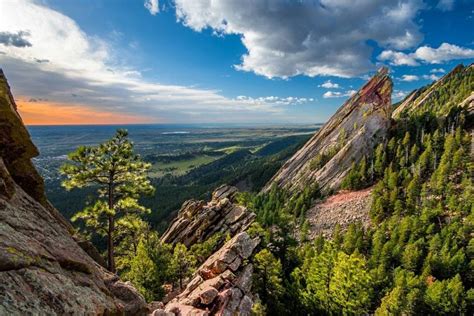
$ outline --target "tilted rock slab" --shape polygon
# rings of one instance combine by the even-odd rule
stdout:
[[[0,69],[0,315],[82,315],[121,314],[134,315],[146,313],[146,302],[131,285],[120,281],[117,276],[109,273],[91,258],[78,244],[72,235],[74,229],[47,200],[44,193],[43,182],[30,159],[38,155],[38,151],[31,141],[29,134],[22,122],[3,72]]]
[[[177,216],[162,237],[163,242],[174,244],[181,243],[188,247],[196,243],[202,242],[216,233],[230,234],[232,236],[244,230],[251,224],[255,217],[255,214],[244,207],[234,203],[235,196],[239,189],[232,186],[224,185],[213,191],[211,202],[206,203],[203,201],[190,200],[185,202],[181,208]]]
[[[317,182],[321,188],[326,193],[339,188],[344,178],[349,171],[353,161],[358,162],[366,154],[372,152],[374,146],[385,137],[390,126],[392,83],[386,68],[381,68],[361,89],[342,105],[339,109],[331,118],[294,156],[287,161],[263,190],[268,191],[273,184],[292,191],[300,190],[307,186]],[[315,168],[311,166],[311,161],[319,154],[329,155],[328,160],[322,166]]]
[[[245,232],[241,232],[235,236],[221,247],[218,251],[211,256],[200,266],[183,292],[170,302],[162,309],[156,310],[151,314],[155,316],[166,315],[178,315],[182,316],[201,315],[250,315],[253,302],[251,291],[253,266],[247,262],[260,241],[258,237],[252,238]]]

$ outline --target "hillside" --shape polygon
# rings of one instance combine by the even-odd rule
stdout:
[[[419,115],[429,112],[437,116],[445,116],[449,114],[452,109],[459,105],[471,95],[474,88],[474,64],[467,66],[459,65],[431,85],[423,87],[414,91],[407,96],[393,112],[392,117],[395,119],[399,119],[404,116]]]
[[[324,176],[321,184],[316,180],[323,172],[311,173],[307,163],[319,155],[310,149],[317,148],[316,138],[321,140],[327,148],[337,143],[335,136],[327,138],[327,132],[338,133],[327,126],[338,126],[337,122],[344,122],[344,109],[355,99],[350,99],[308,143],[286,163],[260,195],[242,194],[241,201],[256,213],[258,222],[262,228],[261,235],[273,255],[265,264],[277,261],[281,266],[274,272],[278,279],[270,285],[263,285],[257,281],[255,290],[262,299],[261,306],[268,314],[294,315],[319,314],[432,315],[471,314],[474,310],[473,268],[474,200],[473,171],[474,143],[472,138],[474,122],[472,65],[468,67],[460,65],[437,82],[412,93],[394,111],[392,123],[385,131],[385,136],[372,144],[372,148],[360,147],[358,159],[338,160],[339,174],[342,178],[329,186],[334,189],[341,188],[345,190],[332,195]],[[301,186],[303,179],[312,179]]]

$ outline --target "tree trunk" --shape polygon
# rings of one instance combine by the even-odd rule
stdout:
[[[114,215],[109,215],[108,218],[108,238],[107,243],[108,243],[107,247],[108,255],[108,267],[109,271],[115,273],[114,247],[114,243],[113,239],[114,235]],[[110,177],[110,181],[108,187],[108,204],[109,210],[113,210],[114,203],[113,188],[113,181],[112,183],[113,174],[111,174]]]
[[[108,268],[111,272],[115,273],[115,269],[114,250],[113,238],[114,228],[114,217],[109,215],[108,220]]]

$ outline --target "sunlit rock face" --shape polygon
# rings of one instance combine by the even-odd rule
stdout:
[[[377,143],[381,142],[386,135],[390,127],[392,82],[388,75],[388,70],[382,67],[376,75],[369,80],[363,87],[341,106],[331,118],[295,155],[286,162],[263,190],[268,191],[273,184],[291,191],[300,190],[317,182],[324,192],[329,192],[339,189],[344,178],[349,171],[352,163],[360,161],[364,155],[369,155]]]
[[[152,315],[158,316],[161,315],[250,315],[253,304],[253,296],[251,292],[253,266],[248,261],[256,248],[260,241],[258,237],[252,238],[245,232],[241,232],[236,235],[211,256],[199,267],[189,283],[187,285],[183,292],[161,309],[155,310]]]
[[[38,153],[18,113],[5,76],[0,69],[0,315],[61,315],[68,314],[81,315],[126,314],[138,315],[147,313],[145,301],[131,285],[120,281],[117,276],[109,273],[87,254],[73,237],[73,228],[46,199],[42,180],[31,161]]]

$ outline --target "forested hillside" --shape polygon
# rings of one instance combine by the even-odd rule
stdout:
[[[261,235],[266,246],[255,256],[255,290],[262,301],[255,308],[258,313],[277,314],[330,314],[423,315],[430,314],[447,315],[472,314],[474,310],[474,230],[474,204],[472,130],[473,113],[467,112],[467,105],[457,106],[474,91],[474,67],[459,66],[438,83],[422,90],[430,92],[428,101],[415,108],[414,103],[406,104],[403,113],[393,120],[389,136],[375,148],[373,155],[366,155],[358,164],[354,164],[341,186],[354,191],[373,185],[373,200],[370,212],[372,226],[365,231],[360,223],[352,223],[345,232],[336,227],[332,239],[319,238],[307,240],[308,223],[304,219],[304,212],[321,196],[316,182],[300,193],[291,195],[275,186],[266,194],[256,196],[241,194],[241,202],[256,212],[258,222],[252,229],[252,233]]]

